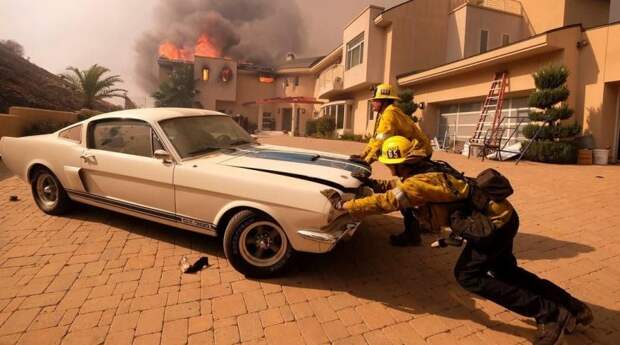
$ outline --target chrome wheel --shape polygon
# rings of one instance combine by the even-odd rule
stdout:
[[[57,205],[59,198],[59,187],[54,177],[50,173],[45,172],[38,175],[36,182],[36,193],[42,207],[46,209],[53,209]]]
[[[239,245],[240,253],[244,260],[253,265],[259,267],[268,267],[277,263],[283,258],[287,251],[288,243],[286,236],[281,228],[277,225],[268,221],[261,221],[252,224],[243,230],[239,239]]]

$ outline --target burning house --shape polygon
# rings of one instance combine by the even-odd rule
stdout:
[[[182,64],[192,64],[198,92],[195,101],[195,106],[214,110],[234,116],[240,115],[246,118],[250,126],[262,130],[286,131],[292,134],[304,133],[306,121],[316,113],[315,105],[322,103],[313,97],[315,80],[313,75],[305,71],[322,58],[312,58],[296,59],[294,54],[289,54],[284,62],[271,66],[238,61],[230,57],[224,57],[217,48],[210,44],[207,36],[202,36],[194,48],[179,48],[170,42],[163,42],[159,48],[158,73],[160,83],[168,78],[175,66]]]

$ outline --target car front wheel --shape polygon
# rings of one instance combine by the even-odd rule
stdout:
[[[60,182],[52,172],[46,169],[38,169],[34,174],[31,187],[34,199],[38,207],[44,212],[51,215],[58,215],[66,213],[69,209],[71,205],[71,202]]]
[[[224,248],[226,256],[233,267],[238,271],[249,277],[258,278],[272,277],[282,273],[289,266],[295,255],[295,251],[291,246],[283,229],[272,219],[254,211],[247,210],[237,213],[229,222],[224,235]]]

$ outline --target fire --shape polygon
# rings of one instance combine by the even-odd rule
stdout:
[[[179,47],[170,41],[166,41],[161,44],[159,48],[159,55],[162,57],[173,60],[194,61],[194,56],[211,57],[222,57],[222,52],[213,43],[207,34],[203,34],[198,39],[194,47]]]

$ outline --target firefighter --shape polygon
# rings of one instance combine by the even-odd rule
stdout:
[[[406,115],[393,103],[400,99],[396,94],[395,89],[389,84],[381,84],[376,87],[374,95],[371,99],[373,111],[378,113],[373,134],[369,142],[360,156],[356,155],[350,157],[352,160],[364,163],[368,165],[372,164],[377,158],[380,153],[381,146],[384,140],[392,136],[402,136],[409,139],[413,142],[413,147],[410,153],[417,160],[421,160],[430,159],[432,152],[430,141],[427,136],[413,120],[412,117]],[[420,230],[420,226],[411,209],[406,208],[401,210],[403,216],[404,226],[404,231],[397,235],[390,235],[390,244],[397,246],[408,246],[412,245],[416,246],[421,244]]]
[[[535,345],[556,344],[565,332],[572,332],[576,324],[587,326],[593,321],[592,313],[588,306],[551,282],[543,279],[519,267],[513,252],[513,242],[519,226],[518,214],[507,200],[499,201],[485,199],[476,218],[472,212],[472,192],[475,188],[460,174],[446,164],[437,166],[434,162],[427,162],[427,168],[421,168],[417,161],[414,165],[408,164],[407,153],[411,148],[411,142],[405,137],[391,137],[384,142],[379,160],[390,168],[392,174],[398,176],[400,180],[376,181],[372,184],[378,193],[364,198],[343,201],[339,193],[332,189],[323,191],[335,209],[358,218],[373,214],[389,213],[399,209],[415,206],[430,209],[426,214],[429,222],[436,229],[451,227],[456,235],[467,240],[465,247],[457,262],[454,271],[457,282],[468,291],[486,298],[516,313],[537,319],[538,329]]]

